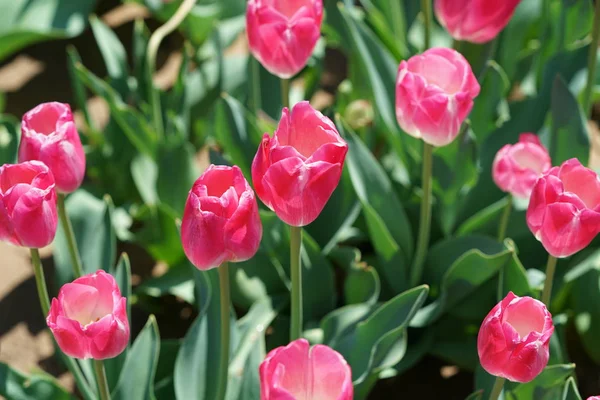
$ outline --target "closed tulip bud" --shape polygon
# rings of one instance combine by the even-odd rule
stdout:
[[[261,400],[295,400],[308,399],[331,400],[353,400],[352,376],[350,367],[341,355],[326,345],[316,345],[311,348],[308,342],[304,339],[298,339],[284,347],[279,347],[271,351],[261,364],[259,369],[261,393]]]
[[[340,136],[331,120],[312,108],[307,101],[297,103],[291,112],[285,107],[274,137],[265,134],[252,164],[252,179],[258,196],[278,217],[289,225],[299,227],[307,225],[314,221],[319,215],[338,184],[340,179],[348,146]]]
[[[526,220],[530,230],[543,245],[548,253],[555,257],[567,257],[587,247],[600,230],[600,181],[594,171],[585,167],[576,159],[566,160],[560,167],[554,167],[541,176],[534,185],[526,215]]]
[[[519,198],[529,198],[534,185],[541,174],[551,168],[551,160],[547,150],[541,143],[536,135],[531,133],[520,134],[519,142],[515,144],[507,144],[498,151],[494,160],[492,170],[492,175],[495,183],[501,190]]]
[[[201,270],[206,270],[216,267],[225,261],[236,262],[244,261],[254,256],[258,249],[262,236],[262,226],[254,193],[238,167],[220,166],[211,165],[197,180],[189,193],[182,220],[181,235],[184,250],[191,263]]]
[[[474,43],[484,43],[493,39],[503,30],[510,20],[521,0],[504,0],[500,1],[480,0],[435,0],[434,8],[437,18],[455,40],[464,41],[468,41]]]
[[[289,78],[303,69],[312,53],[320,35],[323,12],[322,0],[249,0],[246,13],[247,34],[250,50],[256,59],[272,74],[285,79]]]
[[[74,192],[81,184],[84,178],[86,162],[84,151],[74,122],[72,113],[69,105],[56,102],[42,103],[28,112],[23,116],[21,126],[21,140],[19,148],[19,162],[38,160],[46,164],[53,173],[57,190],[64,193]]]
[[[543,303],[530,297],[518,297],[511,292],[491,310],[484,320],[479,331],[477,343],[478,353],[481,365],[490,374],[504,378],[514,382],[528,382],[534,379],[547,365],[549,358],[549,342],[554,330],[552,316]]]
[[[432,48],[419,55],[414,56],[408,60],[400,62],[396,86],[396,117],[401,128],[410,135],[421,139],[428,144],[439,147],[444,146],[452,142],[458,134],[461,126],[473,107],[473,99],[480,93],[480,86],[467,60],[459,53],[454,50],[446,48]]]
[[[95,273],[83,276],[70,283],[63,285],[58,294],[58,298],[53,298],[47,320],[47,325],[51,330],[61,350],[70,357],[81,359],[93,358],[99,360],[116,357],[127,347],[130,335],[130,329],[127,315],[126,298],[122,297],[118,286],[114,278],[106,272],[100,270]]]
[[[0,167],[0,240],[9,242],[18,246],[34,248],[39,248],[49,245],[54,239],[57,227],[57,217],[55,183],[51,172],[46,165],[38,161],[32,161],[19,164],[7,164]]]

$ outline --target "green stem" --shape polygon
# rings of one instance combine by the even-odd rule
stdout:
[[[498,231],[498,241],[502,243],[505,238],[507,229],[510,218],[510,216],[512,209],[512,196],[509,194],[506,198],[507,203],[504,208],[501,218]]]
[[[422,179],[422,186],[423,194],[420,211],[419,237],[418,237],[416,253],[411,274],[411,286],[415,286],[419,284],[422,278],[423,268],[429,243],[431,219],[431,199],[432,195],[431,191],[433,152],[433,146],[423,142]]]
[[[230,340],[230,288],[228,263],[226,261],[218,267],[220,288],[220,310],[221,332],[221,345],[220,352],[219,375],[217,395],[216,400],[224,400],[227,392],[228,376],[229,362]]]
[[[557,262],[557,258],[549,254],[546,267],[546,276],[542,293],[541,297],[541,301],[550,309],[550,302],[553,283],[556,267]]]
[[[258,111],[262,108],[261,100],[260,83],[260,64],[258,60],[254,58],[249,59],[251,71],[251,75],[252,83],[251,81],[253,107],[256,115],[258,115]]]
[[[65,194],[59,193],[57,197],[58,203],[58,212],[61,224],[67,239],[67,243],[71,259],[71,262],[75,277],[77,278],[83,275],[82,262],[79,253],[77,244],[71,222],[66,212],[65,201]]]
[[[505,381],[505,378],[497,377],[496,378],[492,391],[490,395],[489,400],[497,400],[502,392]]]
[[[44,317],[47,317],[50,307],[50,303],[44,274],[38,249],[36,248],[31,248],[30,251],[31,256],[38,295],[41,307]]]
[[[587,118],[591,112],[593,92],[595,84],[597,53],[600,37],[600,1],[595,1],[595,10],[592,34],[592,39],[588,56],[588,63],[587,67],[588,69],[587,82],[583,96],[583,110]]]
[[[394,24],[393,29],[395,35],[395,39],[397,40],[399,44],[405,40],[404,35],[405,28],[404,17],[404,13],[402,0],[391,0],[391,8],[393,24]]]
[[[96,378],[99,390],[100,400],[109,400],[111,399],[109,390],[108,385],[105,368],[102,360],[98,360],[94,359],[93,361]]]
[[[147,53],[147,65],[150,82],[151,84],[156,66],[156,59],[159,46],[163,39],[177,28],[182,22],[195,5],[196,0],[184,0],[170,19],[164,24],[154,31],[148,42]],[[157,137],[160,141],[164,135],[164,127],[162,117],[162,110],[160,102],[160,94],[159,89],[152,84],[151,91],[151,101],[154,126]]]
[[[291,257],[290,261],[291,279],[291,316],[290,341],[296,340],[302,336],[302,320],[303,316],[302,303],[302,281],[301,256],[302,228],[291,226],[290,229],[290,251]]]
[[[44,318],[48,315],[50,307],[50,303],[44,274],[38,249],[32,247],[30,250],[36,284],[39,299]],[[87,400],[91,400],[95,397],[90,388],[81,371],[73,359],[67,356],[59,350],[59,352],[68,368],[72,373],[83,396]]]
[[[421,8],[423,13],[424,21],[424,50],[429,49],[431,44],[431,25],[432,17],[431,0],[421,0]]]
[[[289,108],[290,102],[289,103],[290,91],[290,80],[288,79],[282,79],[280,80],[281,84],[282,107],[287,108]]]

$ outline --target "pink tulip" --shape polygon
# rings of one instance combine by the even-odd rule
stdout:
[[[287,224],[298,227],[308,225],[316,219],[339,183],[348,146],[340,136],[331,120],[312,108],[307,101],[297,103],[291,112],[284,107],[281,119],[273,137],[265,133],[252,165],[252,179],[259,198]]]
[[[81,359],[93,358],[99,360],[116,357],[128,346],[130,334],[126,305],[127,300],[123,297],[115,280],[111,275],[99,269],[96,273],[83,276],[70,283],[63,285],[58,294],[58,298],[53,298],[48,316],[46,321],[62,351],[69,356]]]
[[[484,43],[493,39],[503,30],[510,20],[516,8],[519,4],[521,0],[504,0],[500,1],[480,0],[435,0],[434,9],[437,17],[441,25],[445,27],[450,34],[455,40],[466,41],[474,43]]]
[[[586,399],[588,400],[600,400],[600,395],[598,396],[591,396]]]
[[[235,262],[245,261],[254,256],[258,249],[262,236],[262,227],[256,199],[254,193],[238,167],[219,166],[211,165],[198,179],[194,184],[189,194],[186,204],[182,221],[181,234],[184,251],[192,263],[200,270],[207,270],[218,266],[226,261]]]
[[[18,246],[34,248],[39,248],[49,245],[54,239],[57,226],[57,219],[55,183],[51,172],[46,165],[38,161],[32,161],[19,164],[7,164],[0,167],[0,240],[9,242]]]
[[[352,400],[353,396],[352,376],[350,367],[341,355],[326,345],[316,345],[311,348],[308,342],[304,339],[298,339],[284,347],[279,347],[271,351],[261,364],[259,368],[261,392],[261,400],[304,400],[308,399],[331,400]]]
[[[28,112],[22,117],[21,132],[21,140],[19,148],[19,162],[34,160],[39,160],[45,163],[53,173],[56,183],[57,190],[64,193],[71,193],[80,186],[84,178],[86,162],[84,151],[74,122],[72,113],[69,105],[55,102],[41,104]]]
[[[480,87],[467,60],[459,53],[454,50],[446,48],[432,48],[419,55],[414,56],[408,60],[400,62],[396,86],[396,114],[399,125],[409,135],[422,139],[427,143],[438,147],[446,145],[453,141],[458,134],[461,126],[473,107],[473,99],[480,93]]]
[[[247,34],[250,50],[256,59],[272,74],[285,79],[290,78],[304,68],[319,38],[323,12],[322,0],[249,0],[246,13]]]
[[[495,183],[502,190],[520,198],[529,198],[534,185],[540,175],[551,168],[551,160],[547,150],[543,146],[536,135],[531,133],[525,133],[520,135],[519,142],[513,145],[508,144],[501,148],[496,155],[492,169],[492,175]]]
[[[543,303],[530,297],[518,297],[510,291],[507,296],[491,310],[484,320],[479,331],[477,343],[479,357],[482,367],[490,374],[505,378],[511,381],[524,383],[533,380],[547,365],[549,357],[549,342],[554,330],[552,316]]]
[[[571,159],[566,161],[559,167],[552,168],[539,178],[533,189],[526,215],[527,224],[537,239],[541,241],[548,253],[556,257],[567,257],[585,248],[600,231],[600,181],[594,171],[581,165],[577,159]]]

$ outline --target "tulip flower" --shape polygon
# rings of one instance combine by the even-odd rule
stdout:
[[[9,242],[18,246],[34,248],[39,248],[49,245],[54,239],[57,227],[57,216],[55,184],[52,173],[46,165],[38,161],[32,161],[19,164],[7,164],[0,167],[0,240]]]
[[[551,315],[543,303],[530,297],[519,297],[510,292],[507,296],[491,310],[484,320],[480,328],[477,341],[478,354],[482,367],[490,374],[516,382],[528,382],[534,379],[547,365],[549,357],[549,344],[554,328]]]
[[[262,228],[256,199],[254,193],[238,167],[219,166],[211,165],[197,180],[189,193],[182,220],[181,233],[184,251],[192,263],[200,270],[207,270],[218,266],[224,262],[229,261],[236,262],[248,260],[257,252],[262,235]]]
[[[586,399],[588,400],[600,400],[600,395],[598,396],[591,396]]]
[[[72,113],[69,105],[55,102],[41,104],[29,111],[23,116],[21,126],[21,140],[19,148],[19,162],[38,160],[46,164],[53,173],[57,190],[63,193],[70,193],[77,189],[81,184],[84,178],[86,161],[81,141],[74,122]]]
[[[402,61],[399,67],[396,88],[396,117],[401,128],[410,135],[421,139],[428,144],[439,147],[451,143],[458,135],[461,125],[470,112],[473,106],[473,99],[480,93],[480,86],[468,62],[461,54],[454,50],[446,48],[432,48],[419,55],[414,56],[407,61]]]
[[[246,13],[247,33],[250,51],[269,72],[283,79],[288,79],[304,68],[319,38],[323,12],[322,0],[249,0]]]
[[[330,347],[323,345],[316,345],[311,348],[308,342],[304,339],[298,339],[284,347],[279,347],[271,351],[261,364],[259,368],[261,392],[261,400],[295,400],[308,399],[331,400],[352,400],[353,396],[352,376],[350,367],[342,356]]]
[[[549,254],[555,257],[567,257],[585,248],[600,231],[600,181],[594,171],[585,167],[576,159],[571,159],[566,161],[559,167],[552,168],[539,178],[533,189],[526,215],[526,219],[530,230],[543,245]]]
[[[53,298],[48,316],[46,321],[62,351],[69,356],[81,359],[92,358],[98,360],[112,358],[120,354],[128,345],[130,334],[129,322],[127,317],[126,298],[122,297],[118,286],[114,278],[106,272],[100,270],[95,273],[83,276],[70,283],[63,285],[58,294],[58,298]]]
[[[551,160],[547,150],[543,146],[536,135],[531,133],[525,133],[520,135],[519,142],[515,144],[507,144],[498,151],[494,160],[492,170],[492,175],[495,183],[501,190],[519,198],[529,198],[534,185],[540,175],[550,169],[551,165]]]
[[[503,30],[510,20],[516,8],[519,4],[521,0],[504,0],[500,1],[480,0],[435,0],[434,7],[435,13],[441,25],[445,27],[446,29],[455,40],[464,41],[468,41],[474,43],[484,43],[492,40]]]
[[[316,219],[323,209],[339,182],[348,148],[346,143],[340,136],[331,120],[312,108],[308,102],[304,101],[295,105],[291,112],[284,107],[281,119],[272,138],[266,132],[252,164],[252,178],[258,197],[285,222],[289,225],[296,227],[308,225]]]

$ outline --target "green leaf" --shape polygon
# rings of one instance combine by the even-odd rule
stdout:
[[[21,49],[36,42],[73,37],[78,35],[86,28],[87,17],[95,8],[96,0],[85,0],[70,2],[55,0],[16,0],[3,2],[0,6],[0,61]]]
[[[84,273],[92,273],[100,269],[109,271],[116,259],[116,237],[112,223],[111,217],[113,206],[109,196],[102,200],[95,197],[81,189],[68,196],[66,200],[66,206],[67,214],[71,221],[83,265]],[[53,255],[56,268],[56,273],[59,284],[71,281],[73,276],[73,270],[66,237],[62,226],[60,224],[55,238]]]
[[[67,391],[58,384],[58,382],[49,376],[36,374],[28,376],[16,370],[4,363],[0,361],[0,395],[7,399],[14,400],[70,400],[75,399]]]
[[[154,381],[160,350],[160,338],[156,319],[151,315],[146,324],[134,342],[126,358],[119,381],[111,396],[113,400],[155,400],[154,387]]]
[[[19,122],[14,117],[6,115],[0,115],[0,165],[11,163],[15,163],[17,160],[17,150],[20,137]]]
[[[380,282],[379,277],[375,269],[365,263],[353,263],[344,283],[344,293],[346,304],[353,304],[364,303],[373,304],[378,301],[380,292]]]
[[[117,264],[110,272],[114,277],[121,291],[121,295],[127,299],[127,314],[129,321],[129,326],[131,326],[131,268],[129,258],[126,253],[123,253]],[[122,353],[115,357],[104,361],[108,383],[111,390],[115,388],[116,386],[129,350],[129,345]]]
[[[131,174],[136,187],[141,197],[145,204],[150,206],[158,204],[157,184],[158,176],[158,166],[154,160],[148,155],[143,153],[138,153],[133,159],[130,165]]]
[[[157,399],[175,399],[174,380],[173,373],[177,355],[181,345],[181,340],[177,339],[170,339],[166,340],[162,340],[160,346],[160,352],[155,377],[155,395]]]
[[[459,226],[456,231],[456,235],[461,236],[477,233],[486,233],[491,230],[499,228],[497,224],[507,204],[510,200],[510,197],[505,197],[491,204],[485,208],[474,214]]]
[[[413,246],[413,240],[411,227],[402,205],[396,195],[391,182],[382,167],[368,149],[356,135],[349,130],[345,137],[349,145],[349,149],[346,161],[354,189],[362,205],[370,235],[374,240],[373,245],[380,259],[383,267],[380,275],[384,277],[384,282],[397,292],[405,288],[408,275],[407,268],[412,258]],[[343,128],[338,119],[338,127],[343,133]]]
[[[557,365],[552,365],[545,368],[540,375],[530,382],[519,384],[520,383],[506,382],[505,389],[511,393],[511,399],[518,400],[529,400],[533,399],[548,400],[552,400],[561,398],[565,382],[575,371],[575,364],[561,364]]]
[[[169,206],[175,215],[182,217],[188,194],[199,175],[200,175],[195,163],[195,154],[193,145],[187,141],[183,141],[174,145],[164,145],[159,148],[158,155],[158,162],[157,193],[162,203]]]
[[[365,304],[357,304],[353,305],[348,305],[334,310],[322,319],[320,326],[323,332],[323,342],[331,347],[335,348],[346,336],[350,335],[355,328],[355,325],[364,320],[371,314],[376,307],[375,305]]]
[[[127,80],[128,74],[127,54],[122,44],[115,33],[106,25],[95,16],[91,16],[90,19],[91,28],[103,58],[110,81],[110,85],[120,94],[121,98],[126,98],[129,91]]]
[[[574,322],[582,344],[588,354],[596,363],[600,363],[600,343],[597,341],[600,336],[600,265],[596,263],[598,259],[598,252],[594,252],[592,255],[581,262],[570,271],[574,272],[583,266],[589,265],[591,268],[586,272],[582,274],[572,283],[573,287],[571,291],[573,310],[575,314]]]
[[[550,152],[553,164],[558,165],[571,158],[578,158],[583,165],[587,165],[589,154],[589,142],[585,118],[579,104],[563,79],[558,75],[554,80],[552,90],[551,113],[552,121],[551,125]]]
[[[193,274],[193,266],[186,260],[169,268],[163,275],[146,280],[139,285],[136,289],[136,294],[145,294],[154,297],[160,297],[169,294],[173,295],[193,305],[195,301]]]
[[[564,387],[562,396],[562,400],[582,400],[581,396],[579,393],[574,377],[569,377],[566,382]]]
[[[143,227],[139,230],[135,232],[135,238],[152,256],[156,260],[160,260],[165,262],[169,265],[175,265],[181,262],[185,256],[183,249],[179,232],[176,221],[178,217],[170,208],[161,204],[156,207],[144,207],[136,217],[143,223]]]
[[[483,391],[481,390],[479,390],[474,392],[465,398],[465,400],[483,400]]]

